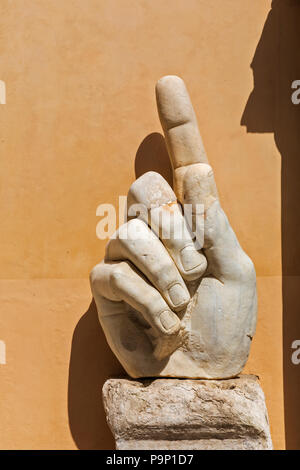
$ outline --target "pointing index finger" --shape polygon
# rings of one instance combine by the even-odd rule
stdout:
[[[197,163],[207,163],[207,158],[201,137],[199,132],[195,114],[188,92],[182,79],[176,76],[165,76],[158,81],[156,87],[156,95],[158,111],[162,127],[164,131],[167,146],[170,158],[174,169]]]

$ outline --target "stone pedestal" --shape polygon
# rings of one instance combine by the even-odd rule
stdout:
[[[214,449],[243,449],[247,450],[266,449],[272,449],[268,418],[264,395],[256,376],[242,375],[237,378],[225,380],[160,379],[141,379],[137,380],[122,378],[108,379],[104,385],[103,390],[103,400],[108,423],[116,440],[116,449],[123,450],[157,449],[161,450],[166,449],[174,450],[179,449],[193,450]]]

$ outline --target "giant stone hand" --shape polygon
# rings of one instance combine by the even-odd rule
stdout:
[[[253,263],[242,249],[220,204],[212,170],[208,164],[191,102],[183,81],[176,76],[165,76],[157,83],[156,90],[158,110],[173,168],[174,192],[160,174],[152,172],[146,173],[133,183],[128,194],[128,211],[133,215],[136,207],[145,207],[138,214],[121,227],[108,243],[104,260],[91,271],[91,284],[101,324],[110,347],[131,377],[151,377],[226,378],[238,375],[246,363],[256,323],[256,277]],[[188,215],[183,208],[190,208]]]

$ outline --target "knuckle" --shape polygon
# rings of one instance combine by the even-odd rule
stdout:
[[[192,167],[188,170],[191,175],[196,175],[201,178],[212,177],[214,173],[212,168],[209,164],[205,163],[199,163],[192,165]]]
[[[160,260],[160,263],[157,265],[155,273],[157,279],[161,281],[165,280],[168,284],[174,282],[172,281],[177,280],[179,273],[177,273],[177,271],[171,258],[166,257],[166,258]]]
[[[126,244],[128,240],[134,240],[139,238],[143,238],[148,232],[148,228],[146,224],[140,219],[138,218],[134,218],[136,219],[132,219],[122,226],[120,228],[118,232],[118,239],[121,244]]]
[[[154,314],[157,315],[163,310],[167,308],[167,306],[160,293],[155,289],[152,289],[145,293],[144,300],[146,312],[147,314],[152,315]]]
[[[214,173],[212,168],[209,164],[203,163],[202,166],[201,171],[203,175],[203,176],[208,177],[214,176],[213,175]]]
[[[150,208],[151,205],[155,204],[159,206],[171,200],[176,199],[172,189],[164,178],[158,173],[153,171],[149,171],[138,178],[131,186],[129,190],[128,197],[129,205],[135,203],[139,203],[144,204],[146,208]]]
[[[122,282],[122,281],[124,277],[123,273],[122,273],[118,271],[113,271],[115,272],[111,273],[109,281],[110,281],[110,285],[114,288],[117,288]]]
[[[137,218],[138,219],[132,219],[127,222],[127,226],[130,234],[131,229],[132,230],[145,230],[147,229],[147,225],[141,219]]]
[[[126,263],[125,262],[121,262],[120,264],[111,271],[109,279],[110,283],[113,287],[117,287],[124,282],[125,277],[129,276],[128,275],[128,267]]]
[[[93,268],[90,273],[90,283],[94,286],[101,277],[102,269],[102,264],[100,263],[93,267]]]
[[[137,218],[136,219],[132,219],[126,223],[129,232],[130,234],[130,231],[138,229],[138,230],[140,229],[142,230],[146,228],[146,226],[144,222],[141,219]]]

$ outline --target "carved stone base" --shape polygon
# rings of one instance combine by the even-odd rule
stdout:
[[[121,378],[107,380],[103,388],[103,399],[108,423],[116,440],[116,449],[120,450],[159,449],[184,449],[188,450],[205,449],[243,449],[247,450],[266,449],[272,449],[268,418],[264,395],[256,376],[242,375],[237,378],[225,380],[160,379],[141,379],[137,380]]]

